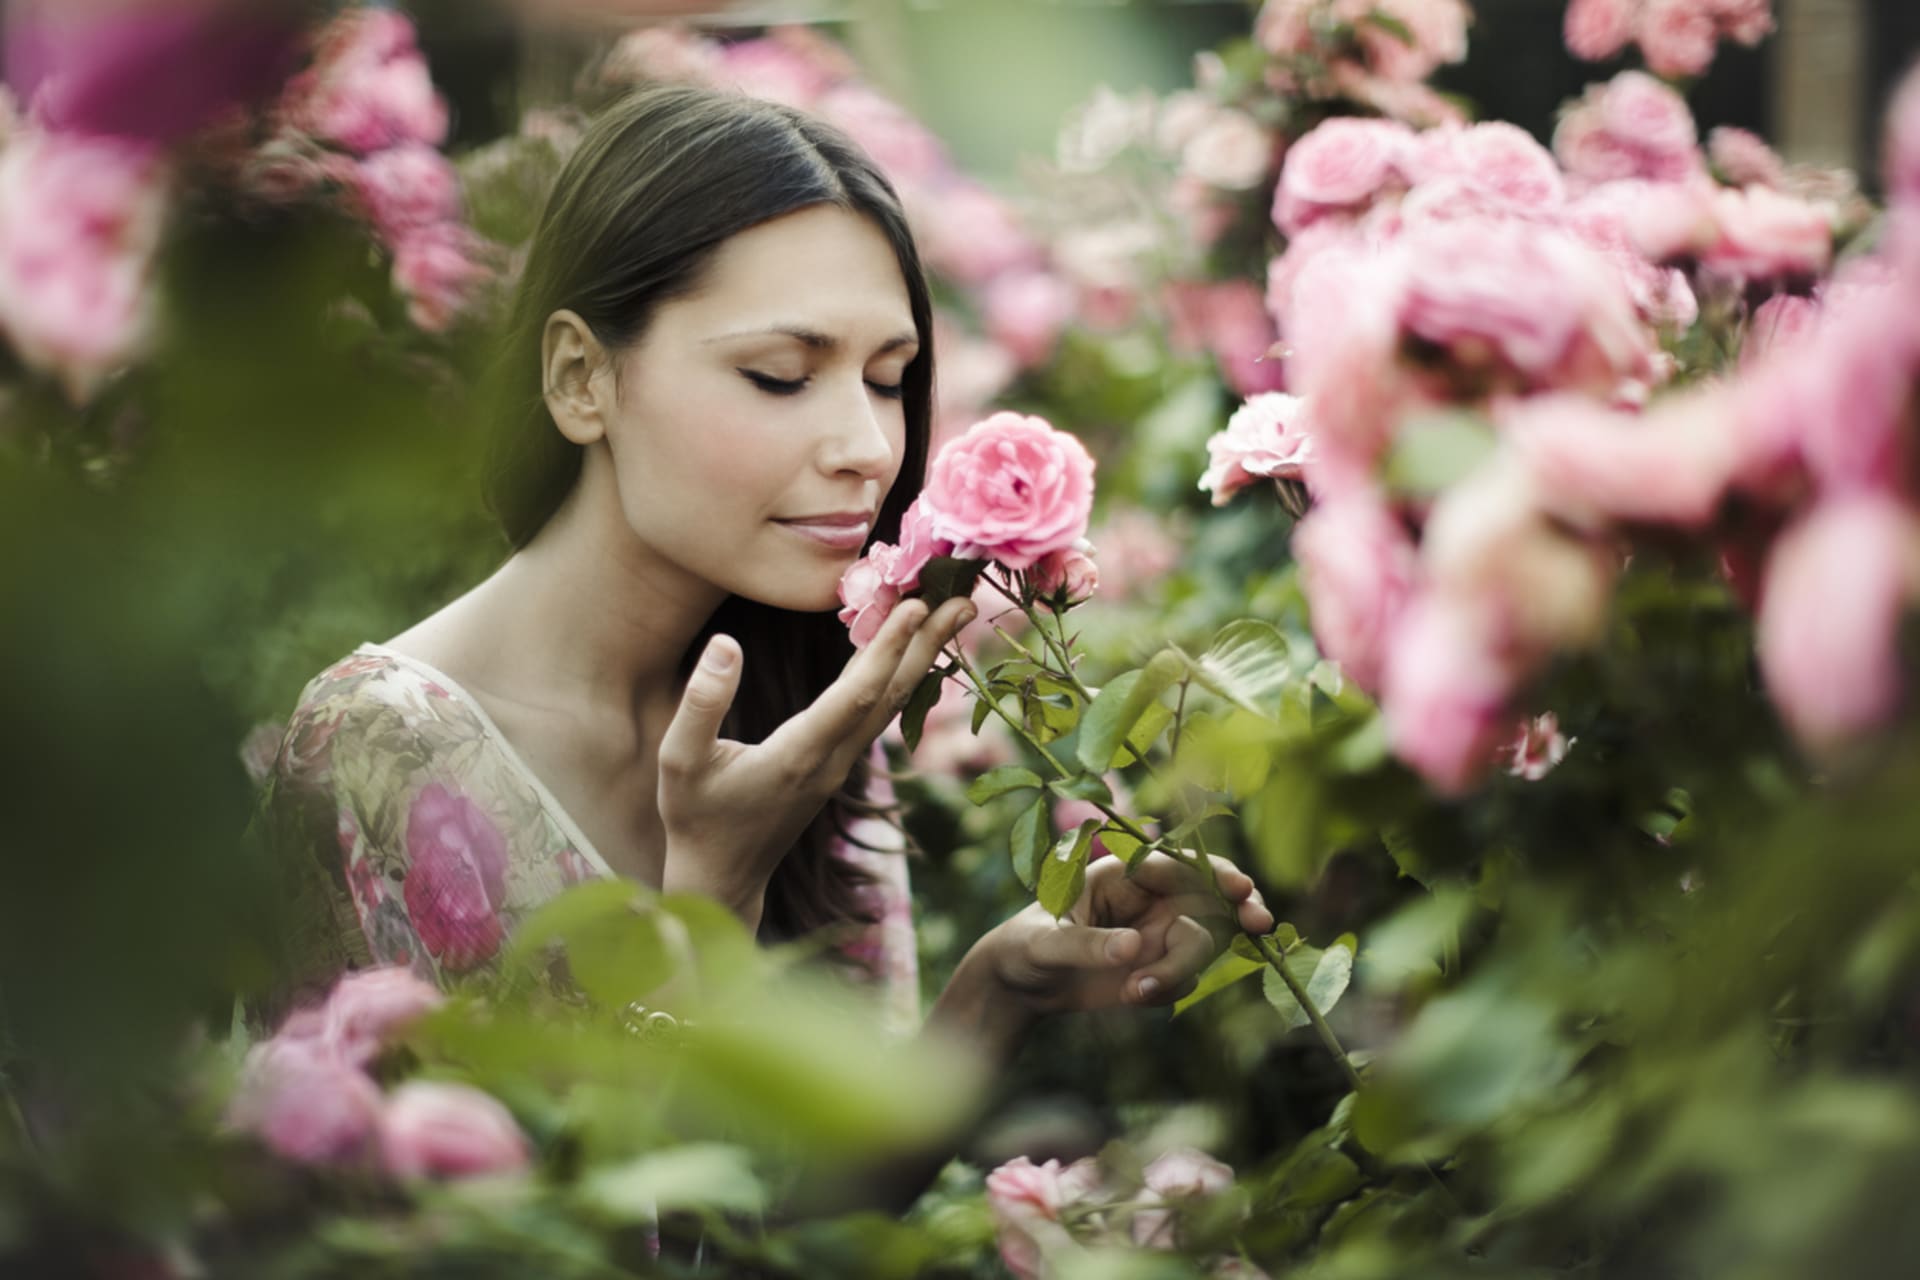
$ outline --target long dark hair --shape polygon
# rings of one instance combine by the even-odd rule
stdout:
[[[894,541],[902,514],[921,488],[930,434],[933,372],[931,299],[898,196],[872,160],[841,131],[791,108],[739,95],[686,86],[639,90],[599,114],[558,176],[538,223],[512,309],[490,403],[497,406],[487,457],[486,499],[513,548],[526,547],[559,507],[581,473],[584,450],[560,434],[542,397],[540,354],[545,322],[555,310],[573,309],[608,349],[618,351],[641,339],[660,303],[695,292],[715,251],[729,236],[812,205],[835,205],[870,219],[892,244],[908,293],[920,349],[902,376],[906,432],[902,468],[875,521],[874,540]],[[790,612],[735,596],[727,598],[685,657],[689,664],[715,631],[733,635],[745,651],[742,685],[724,730],[738,741],[758,742],[809,704],[832,682],[853,652],[845,631],[833,615]],[[790,938],[833,924],[871,918],[858,892],[870,877],[830,852],[852,816],[867,810],[864,763],[783,860],[768,889],[762,936]]]

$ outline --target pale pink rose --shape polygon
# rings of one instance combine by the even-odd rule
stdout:
[[[838,595],[842,605],[837,617],[848,628],[855,647],[863,647],[873,639],[901,598],[901,591],[889,581],[899,555],[898,548],[877,542],[843,574],[838,586]]]
[[[1890,200],[1910,202],[1920,201],[1920,68],[1908,74],[1895,95],[1888,114],[1883,160],[1883,178]]]
[[[1369,67],[1384,80],[1407,83],[1423,81],[1442,64],[1460,61],[1467,52],[1467,28],[1472,16],[1463,0],[1334,0],[1333,11],[1336,17],[1357,24],[1360,42]],[[1411,36],[1410,40],[1376,22],[1364,21],[1373,12],[1396,22]]]
[[[1375,74],[1363,63],[1341,58],[1328,67],[1331,83],[1337,95],[1391,120],[1418,127],[1430,127],[1467,124],[1467,119],[1458,105],[1430,85],[1417,80],[1409,81]]]
[[[415,1022],[444,1003],[442,992],[403,967],[394,966],[357,971],[340,978],[324,1004],[325,1036],[346,1060],[360,1066],[376,1057],[383,1048]]]
[[[407,913],[422,942],[448,972],[466,971],[491,958],[505,937],[505,926],[499,913],[505,902],[507,861],[506,840],[497,825],[465,794],[437,782],[423,787],[412,800],[407,816],[406,841],[410,864],[403,886]]]
[[[1824,273],[1832,262],[1833,238],[1830,220],[1821,207],[1763,187],[1752,187],[1741,190],[1723,189],[1715,195],[1714,210],[1720,236],[1703,257],[1703,264],[1719,276],[1741,281],[1814,278]]]
[[[1778,188],[1786,184],[1785,162],[1761,137],[1747,130],[1729,126],[1719,126],[1709,132],[1707,148],[1710,162],[1727,184],[1740,187],[1757,185]]]
[[[1390,637],[1413,594],[1418,568],[1415,548],[1405,526],[1377,495],[1354,493],[1317,504],[1301,519],[1292,535],[1292,549],[1300,570],[1315,637],[1324,655],[1340,664],[1347,676],[1369,692],[1378,690]]]
[[[1166,1198],[1215,1195],[1232,1186],[1234,1173],[1230,1166],[1201,1151],[1190,1148],[1177,1148],[1165,1152],[1147,1165],[1143,1175],[1146,1188]]]
[[[931,512],[922,498],[917,496],[901,517],[897,555],[883,565],[887,582],[902,591],[910,591],[918,588],[920,572],[931,559],[953,554],[953,545],[935,534]]]
[[[1041,365],[1051,355],[1061,333],[1075,313],[1075,293],[1071,286],[1050,271],[1018,270],[999,275],[987,285],[982,301],[983,317],[988,333],[1024,367]]]
[[[1038,418],[1004,411],[975,424],[965,435],[947,445],[934,460],[924,492],[936,535],[955,543],[955,554],[965,558],[990,558],[1011,569],[1026,569],[1046,553],[1070,547],[1085,534],[1092,501],[1094,460],[1078,439]]]
[[[1281,328],[1289,387],[1312,403],[1316,430],[1315,468],[1370,467],[1386,447],[1394,423],[1414,392],[1399,358],[1401,335],[1399,309],[1407,287],[1407,254],[1358,244],[1328,248],[1308,259],[1293,280]]]
[[[605,83],[616,85],[634,85],[651,81],[712,85],[720,83],[724,76],[721,47],[715,42],[679,25],[643,26],[622,36],[604,58],[598,75]]]
[[[367,1150],[380,1116],[380,1090],[366,1074],[340,1056],[325,1038],[275,1038],[256,1045],[248,1054],[228,1116],[229,1124],[259,1137],[267,1147],[283,1158],[305,1164],[327,1164],[355,1160]]]
[[[1920,521],[1909,506],[1886,495],[1861,495],[1824,501],[1779,538],[1768,561],[1756,641],[1762,674],[1784,718],[1808,748],[1824,752],[1888,722],[1899,708],[1905,686],[1898,642],[1901,621],[1920,588]]]
[[[461,212],[460,180],[450,161],[435,148],[421,144],[403,144],[380,151],[358,162],[354,168],[353,189],[360,205],[386,244],[397,245],[411,232],[458,219]]]
[[[1820,304],[1811,298],[1788,294],[1776,294],[1766,300],[1751,316],[1740,351],[1742,368],[1750,368],[1768,358],[1777,351],[1789,351],[1801,348],[1817,328],[1821,313]]]
[[[1638,176],[1674,180],[1699,170],[1698,128],[1684,98],[1670,86],[1643,72],[1625,71],[1604,86],[1598,101],[1604,128],[1646,157],[1651,170]]]
[[[1036,595],[1058,603],[1063,607],[1082,603],[1092,598],[1099,586],[1099,571],[1093,556],[1094,546],[1084,538],[1071,547],[1050,552],[1035,563],[1028,571],[1029,581]]]
[[[1021,1280],[1034,1280],[1043,1274],[1047,1257],[1071,1244],[1071,1238],[1060,1222],[1061,1209],[1066,1202],[1060,1183],[1061,1169],[1056,1159],[1037,1166],[1024,1156],[1000,1165],[987,1176],[985,1184],[987,1203],[997,1230],[1001,1258],[1010,1271]]]
[[[1896,490],[1910,483],[1915,395],[1914,369],[1920,365],[1920,337],[1912,322],[1912,305],[1901,288],[1885,287],[1838,293],[1831,298],[1817,333],[1804,350],[1791,354],[1756,387],[1747,407],[1754,416],[1776,420],[1770,438],[1791,440],[1818,484],[1827,491]]]
[[[1145,91],[1123,96],[1105,85],[1097,86],[1089,99],[1069,114],[1055,142],[1055,159],[1061,170],[1071,173],[1097,173],[1130,148],[1152,139],[1157,104],[1153,94]],[[1177,93],[1168,99],[1169,108],[1182,99]]]
[[[1265,0],[1255,20],[1254,33],[1256,42],[1269,54],[1278,57],[1307,52],[1312,48],[1313,36],[1310,25],[1311,14],[1320,0]]]
[[[1181,544],[1170,531],[1165,517],[1136,508],[1109,508],[1103,524],[1093,531],[1091,539],[1099,549],[1103,595],[1111,599],[1124,599],[1163,577],[1180,564]]]
[[[1335,247],[1360,248],[1362,234],[1354,224],[1338,219],[1326,219],[1314,223],[1289,238],[1285,252],[1269,261],[1265,302],[1269,314],[1283,334],[1296,280],[1306,265],[1324,251]]]
[[[1576,57],[1589,61],[1604,61],[1618,54],[1633,37],[1640,0],[1570,0],[1563,23],[1565,45]]]
[[[1428,597],[1412,604],[1392,635],[1381,691],[1381,704],[1392,751],[1442,795],[1463,795],[1485,773],[1509,719],[1506,705],[1513,691],[1512,674],[1501,660],[1483,619],[1476,615],[1470,602]]]
[[[1256,186],[1267,176],[1275,151],[1273,136],[1249,115],[1233,108],[1218,108],[1181,148],[1181,165],[1185,171],[1210,186],[1233,191],[1247,190]]]
[[[1170,93],[1160,104],[1152,130],[1154,141],[1169,156],[1178,156],[1191,140],[1200,134],[1221,109],[1213,96],[1197,88]]]
[[[1712,63],[1719,33],[1713,15],[1703,0],[1645,0],[1638,24],[1637,39],[1648,67],[1662,77],[1697,76]]]
[[[1725,36],[1749,47],[1757,44],[1775,29],[1771,10],[1772,0],[1707,0]]]
[[[946,170],[949,165],[944,146],[925,126],[898,105],[869,88],[856,84],[844,84],[825,93],[811,109],[846,132],[869,154],[895,183],[927,183]]]
[[[29,134],[14,140],[0,156],[0,332],[26,365],[58,376],[73,400],[85,400],[110,373],[136,359],[149,345],[155,320],[153,266],[166,215],[167,173],[156,147],[103,136]]]
[[[980,286],[1002,272],[1037,265],[1042,257],[1039,245],[1025,229],[1011,204],[980,185],[966,179],[956,178],[937,187],[908,195],[907,202],[929,266],[965,285]]]
[[[788,42],[769,37],[761,37],[725,45],[720,54],[720,77],[746,93],[805,111],[810,110],[841,76]]]
[[[1272,209],[1275,225],[1290,235],[1330,213],[1356,211],[1389,191],[1404,186],[1400,165],[1414,143],[1414,135],[1404,126],[1389,121],[1339,117],[1324,122],[1293,144],[1286,153]]]
[[[1420,185],[1441,178],[1461,178],[1486,190],[1516,209],[1536,210],[1556,208],[1566,200],[1565,180],[1552,154],[1525,130],[1505,122],[1488,122],[1465,128],[1428,130],[1409,153],[1409,172]]]
[[[1607,130],[1595,102],[1583,100],[1564,113],[1557,124],[1552,141],[1553,151],[1568,174],[1591,183],[1606,183],[1640,176],[1643,166],[1641,153]]]
[[[1716,193],[1707,185],[1697,182],[1656,182],[1636,180],[1612,186],[1632,189],[1632,198],[1623,204],[1623,227],[1627,241],[1638,255],[1652,263],[1665,263],[1712,253],[1720,241],[1720,228],[1716,212]]]
[[[1644,416],[1609,410],[1582,396],[1539,397],[1502,412],[1502,427],[1515,448],[1545,509],[1577,526],[1593,528],[1608,522],[1667,524],[1689,527],[1703,526],[1717,511],[1736,464],[1730,403],[1720,392],[1708,390],[1672,397]]]
[[[1230,416],[1226,428],[1208,439],[1209,466],[1197,486],[1212,495],[1212,505],[1222,506],[1237,492],[1261,479],[1303,480],[1305,463],[1313,450],[1313,437],[1306,404],[1300,397],[1281,393],[1265,393],[1252,397]]]
[[[1577,739],[1570,739],[1560,730],[1556,713],[1549,712],[1523,720],[1514,739],[1501,749],[1501,758],[1509,775],[1531,782],[1537,782],[1549,774],[1564,760]]]
[[[395,289],[407,298],[409,319],[422,330],[432,333],[445,332],[475,302],[482,288],[494,278],[494,273],[483,259],[486,243],[467,228],[451,223],[442,223],[410,231],[394,246],[393,279]]]
[[[394,11],[356,6],[341,14],[320,36],[314,65],[289,83],[283,107],[288,120],[297,128],[362,155],[407,141],[437,146],[446,140],[448,110],[434,89],[426,63],[418,51],[410,21]]]
[[[1204,345],[1212,352],[1228,385],[1243,397],[1282,389],[1285,385],[1284,363],[1273,354],[1278,333],[1266,310],[1261,290],[1250,280],[1228,280],[1205,286],[1200,295]]]
[[[529,1167],[531,1155],[528,1141],[505,1107],[490,1095],[465,1085],[427,1080],[409,1080],[393,1091],[380,1114],[379,1129],[381,1162],[386,1171],[396,1178],[458,1177],[519,1172]]]

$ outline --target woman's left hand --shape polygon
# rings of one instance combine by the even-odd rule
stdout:
[[[1100,1009],[1124,1005],[1165,1005],[1192,991],[1199,975],[1241,930],[1266,933],[1275,921],[1248,876],[1223,858],[1212,857],[1213,872],[1230,907],[1209,887],[1202,870],[1156,852],[1142,861],[1130,877],[1119,858],[1100,858],[1088,866],[1086,888],[1070,911],[1058,921],[1036,902],[988,933],[981,943],[994,985],[1032,1013]]]

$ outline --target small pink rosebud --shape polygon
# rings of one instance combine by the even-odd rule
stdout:
[[[465,1085],[415,1079],[399,1086],[388,1099],[379,1121],[381,1160],[388,1173],[400,1178],[456,1177],[524,1171],[531,1161],[528,1142],[509,1112],[494,1097]]]
[[[1083,538],[1072,547],[1048,553],[1028,571],[1029,581],[1036,595],[1064,608],[1090,600],[1098,588],[1099,579],[1098,568],[1092,556],[1093,546]]]

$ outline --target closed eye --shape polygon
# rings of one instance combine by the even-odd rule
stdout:
[[[904,386],[900,383],[889,384],[867,380],[867,386],[876,394],[888,399],[898,400],[903,398],[904,392]]]
[[[808,382],[807,378],[789,380],[778,378],[745,368],[741,368],[737,371],[751,383],[761,390],[770,394],[785,396],[795,395],[804,389]]]

